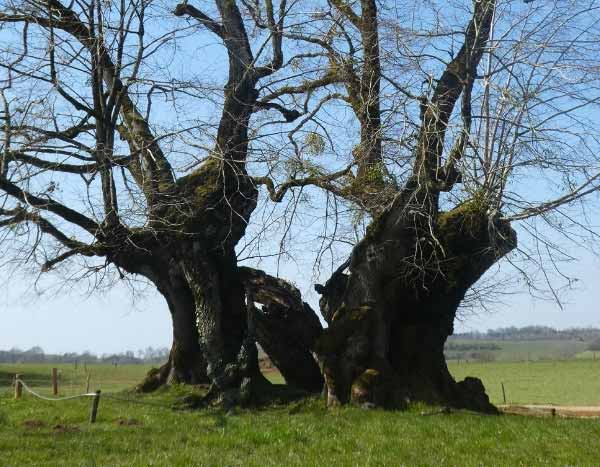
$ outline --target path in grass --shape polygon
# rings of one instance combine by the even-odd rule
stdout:
[[[498,407],[503,413],[530,416],[548,416],[552,417],[557,416],[575,418],[600,418],[600,406],[568,406],[546,405],[499,405]]]

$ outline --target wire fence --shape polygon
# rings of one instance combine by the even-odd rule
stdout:
[[[25,383],[21,378],[15,378],[15,384],[21,384],[24,389],[29,393],[34,396],[40,399],[48,401],[62,401],[75,399],[87,397],[96,397],[97,393],[88,393],[75,395],[71,396],[55,397],[50,397],[42,395],[38,393],[29,387],[27,383]]]
[[[133,376],[129,378],[115,378],[114,375],[94,374],[62,374],[59,370],[57,381],[61,389],[61,394],[66,395],[77,395],[83,392],[90,392],[90,389],[100,389],[104,391],[116,392],[134,388],[144,378],[141,376],[137,377]],[[6,372],[0,374],[0,393],[12,391],[14,387],[14,379],[15,373],[21,374],[22,379],[25,379],[28,386],[42,395],[49,395],[52,391],[52,378],[43,376],[38,373],[34,373],[24,378],[23,373],[17,372],[10,374]]]
[[[93,398],[92,411],[90,422],[95,422],[96,414],[100,399],[113,401],[121,403],[133,404],[155,408],[165,409],[171,411],[174,406],[170,403],[164,403],[142,400],[138,398],[126,397],[121,393],[117,392],[103,392],[99,390],[95,392],[86,392],[72,395],[60,396],[51,396],[42,394],[32,387],[31,382],[27,382],[23,378],[15,377],[11,386],[4,387],[15,392],[15,396],[20,398],[23,390],[28,394],[38,399],[49,402],[63,402],[78,399]],[[47,385],[48,381],[44,380],[42,382]],[[17,390],[14,386],[21,387]],[[46,385],[45,389],[50,390]],[[121,385],[124,383],[119,381]]]

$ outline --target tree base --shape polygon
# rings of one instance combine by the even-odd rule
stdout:
[[[327,389],[327,406],[335,406],[349,403],[362,406],[373,406],[394,409],[402,409],[412,402],[420,402],[488,413],[497,413],[497,409],[491,404],[480,380],[470,377],[458,383],[449,372],[444,355],[444,344],[448,335],[452,332],[451,320],[414,324],[399,320],[385,322],[374,307],[365,306],[347,312],[335,321],[323,334],[316,345],[323,365]],[[387,341],[387,345],[381,347],[376,344]],[[387,336],[383,340],[377,336]],[[439,305],[433,309],[441,309]]]
[[[447,369],[444,353],[445,340],[452,334],[457,311],[467,292],[491,266],[516,246],[516,235],[507,221],[491,217],[474,202],[466,203],[446,213],[439,213],[433,225],[434,235],[429,224],[422,225],[417,209],[409,209],[400,196],[391,208],[373,222],[363,240],[355,246],[350,261],[335,272],[325,285],[318,288],[322,313],[330,325],[317,340],[316,350],[323,367],[328,393],[328,406],[351,403],[393,408],[402,408],[410,402],[422,402],[488,413],[497,413],[497,409],[491,404],[481,381],[475,378],[468,378],[458,384]]]
[[[414,378],[410,381],[403,380],[396,374],[385,376],[379,370],[367,369],[353,382],[350,392],[350,404],[366,407],[381,407],[391,409],[404,409],[414,402],[421,402],[459,409],[465,409],[488,414],[499,414],[498,410],[490,401],[483,384],[480,379],[473,377],[468,377],[458,383],[448,374],[441,381],[439,377],[435,382],[429,379],[419,380]],[[328,406],[335,406],[340,405],[339,399],[334,395],[328,394]]]
[[[242,387],[220,390],[213,384],[206,395],[191,394],[181,399],[175,404],[174,408],[178,410],[198,410],[212,408],[220,408],[225,410],[229,410],[235,407],[250,408],[258,408],[281,404],[286,404],[309,397],[314,396],[314,394],[289,386],[281,384],[273,384],[264,378],[245,383]]]
[[[202,364],[197,363],[193,366],[184,368],[174,366],[171,357],[167,362],[159,368],[153,368],[149,370],[145,377],[135,388],[136,392],[143,393],[148,393],[153,392],[164,386],[175,384],[187,384],[191,385],[208,384],[209,381]]]
[[[491,403],[481,380],[474,377],[466,377],[465,379],[457,383],[456,382],[458,396],[452,406],[456,408],[466,409],[489,414],[500,414],[500,411]]]

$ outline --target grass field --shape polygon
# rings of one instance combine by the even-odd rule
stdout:
[[[49,394],[51,387],[51,367],[56,367],[58,370],[61,395],[81,394],[86,388],[87,373],[90,373],[90,390],[99,389],[103,391],[119,391],[131,388],[140,382],[151,366],[147,365],[123,365],[115,366],[107,364],[88,365],[87,370],[80,364],[77,368],[72,364],[0,364],[0,390],[11,386],[15,374],[19,373],[27,384],[41,394]]]
[[[92,426],[87,422],[90,399],[79,399],[62,402],[44,402],[27,395],[15,402],[9,390],[0,391],[0,466],[218,466],[251,465],[345,466],[388,465],[392,466],[561,465],[600,465],[597,444],[600,434],[600,421],[594,420],[505,416],[496,417],[464,413],[422,416],[432,408],[416,406],[405,412],[367,411],[355,408],[326,410],[321,400],[308,400],[285,407],[277,406],[259,410],[176,412],[170,409],[171,404],[185,393],[184,388],[174,388],[148,396],[136,396],[127,392],[117,393],[118,398],[131,398],[135,403],[106,398],[101,399],[98,422]],[[504,381],[511,400],[520,402],[599,403],[600,362],[574,361],[570,362],[493,363],[452,365],[451,370],[458,378],[468,374],[482,377],[494,401],[499,402],[499,381]],[[139,366],[89,366],[95,381],[107,392],[132,386],[147,369]],[[41,365],[14,366],[1,365],[0,377],[4,379],[18,370],[26,380],[39,380],[38,391],[49,391],[49,367]],[[74,390],[84,373],[67,366],[62,368],[62,383],[71,380],[73,385],[61,384],[63,394]]]
[[[90,391],[100,390],[106,392],[111,392],[129,390],[142,380],[146,374],[152,367],[151,365],[121,365],[115,366],[108,364],[98,364],[90,365],[85,368],[80,365],[76,368],[71,364],[0,364],[0,391],[11,388],[15,374],[21,374],[24,382],[38,393],[44,395],[51,395],[51,367],[56,367],[58,371],[60,394],[66,396],[83,393],[87,387],[87,375],[90,374]],[[277,371],[266,372],[267,379],[276,384],[283,384],[284,380]]]
[[[476,376],[482,379],[492,402],[499,404],[503,402],[501,383],[505,385],[507,402],[514,403],[533,403],[544,404],[548,403],[568,405],[600,405],[600,360],[566,360],[561,361],[501,362],[479,363],[462,363],[450,362],[449,367],[452,374],[458,379],[462,379],[466,376]]]

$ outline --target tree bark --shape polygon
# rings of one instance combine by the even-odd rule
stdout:
[[[281,373],[288,385],[310,393],[317,393],[322,390],[324,382],[320,369],[313,355],[315,342],[322,332],[322,326],[316,314],[308,304],[302,301],[300,291],[285,280],[273,277],[261,271],[241,266],[240,273],[247,293],[249,310],[255,329],[257,341]],[[253,304],[256,302],[262,305],[260,309]]]
[[[167,301],[172,320],[173,330],[173,341],[168,361],[159,368],[152,369],[136,389],[141,392],[148,392],[153,391],[164,385],[177,384],[208,384],[209,380],[206,371],[206,361],[200,348],[196,322],[195,305],[189,287],[179,279],[174,285],[172,280],[164,280],[157,282],[157,287]]]
[[[249,319],[245,302],[245,291],[239,276],[234,250],[205,251],[199,243],[195,242],[190,245],[188,257],[182,260],[182,267],[196,307],[196,319],[201,350],[207,362],[207,374],[211,382],[211,386],[208,396],[203,402],[227,407],[237,405],[249,405],[259,401],[263,392],[270,384],[261,374],[258,363],[258,355],[252,323]]]
[[[472,377],[457,383],[448,371],[443,352],[445,341],[452,333],[456,312],[468,289],[496,262],[516,246],[516,235],[508,223],[497,219],[490,219],[473,200],[435,218],[427,233],[421,220],[423,216],[407,204],[407,200],[400,195],[395,204],[371,225],[367,235],[354,249],[347,275],[340,270],[321,288],[321,310],[330,325],[316,345],[323,366],[330,406],[348,403],[371,404],[387,407],[401,407],[409,401],[421,401],[489,412],[495,412],[480,381]]]

